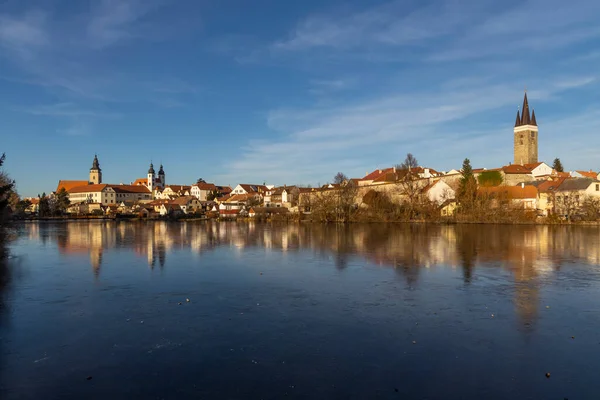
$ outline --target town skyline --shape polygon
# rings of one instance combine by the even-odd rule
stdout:
[[[407,153],[415,154],[421,165],[440,170],[458,169],[465,157],[477,168],[496,168],[512,162],[514,120],[525,86],[539,123],[539,160],[550,164],[559,157],[567,170],[597,170],[597,133],[600,128],[598,65],[600,33],[594,24],[600,5],[592,1],[524,1],[499,4],[486,0],[474,6],[450,1],[435,1],[427,5],[402,2],[306,2],[289,6],[267,1],[265,14],[246,4],[235,4],[233,14],[226,5],[209,7],[192,1],[151,3],[126,0],[118,2],[103,1],[91,8],[66,2],[6,2],[0,5],[0,75],[0,121],[7,169],[16,181],[19,193],[25,197],[53,191],[59,179],[88,179],[85,173],[94,152],[100,157],[105,182],[128,183],[144,175],[150,162],[164,165],[171,183],[192,184],[199,178],[232,187],[241,182],[312,185],[328,183],[339,170],[350,177],[363,177],[367,171],[399,164]],[[535,17],[533,25],[525,16]]]

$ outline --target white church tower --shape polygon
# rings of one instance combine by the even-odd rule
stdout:
[[[147,186],[151,193],[154,191],[155,187],[154,188],[155,178],[155,171],[153,167],[153,166],[152,162],[148,171],[147,180]]]

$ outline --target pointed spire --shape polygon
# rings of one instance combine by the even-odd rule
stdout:
[[[97,154],[95,154],[95,157],[94,157],[92,169],[100,170],[98,169],[100,169],[99,164],[98,157],[97,159]]]
[[[530,123],[530,115],[528,101],[527,96],[527,92],[525,91],[524,99],[523,101],[522,114],[521,125],[529,125]]]
[[[530,124],[536,126],[537,126],[536,118],[535,116],[535,112],[536,111],[532,110],[532,115]]]
[[[521,125],[521,120],[519,110],[517,110],[516,121],[515,123],[515,127],[517,127]]]

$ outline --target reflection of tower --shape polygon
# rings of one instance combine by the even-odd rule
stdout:
[[[461,231],[457,239],[457,248],[459,256],[462,262],[463,272],[463,281],[466,283],[470,283],[472,276],[473,269],[475,265],[477,255],[476,238],[472,233],[473,229],[468,226],[457,228],[455,229],[460,229]]]
[[[102,174],[97,156],[98,155],[95,155],[92,168],[90,169],[89,178],[89,182],[92,184],[98,184],[102,183]]]
[[[99,278],[100,269],[102,261],[102,247],[98,247],[94,248],[90,248],[90,259],[94,274],[95,278]]]
[[[147,250],[147,259],[149,267],[152,268],[154,267],[156,258],[154,251],[154,245],[152,237],[148,237]]]
[[[164,243],[159,243],[158,248],[158,252],[159,264],[161,268],[164,267],[166,259],[166,251]]]

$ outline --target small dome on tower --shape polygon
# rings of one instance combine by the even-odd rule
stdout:
[[[165,175],[165,173],[163,169],[163,165],[161,163],[160,168],[158,174],[161,175]]]
[[[154,174],[155,172],[154,167],[153,169],[153,165],[151,162],[150,167],[148,171],[149,174]]]

